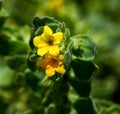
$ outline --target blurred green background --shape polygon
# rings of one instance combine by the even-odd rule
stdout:
[[[61,21],[65,22],[67,27],[71,30],[71,35],[80,34],[86,34],[90,35],[93,40],[97,45],[98,49],[98,52],[94,62],[98,65],[99,68],[95,74],[94,78],[92,82],[92,95],[96,100],[97,103],[101,99],[100,103],[103,104],[102,100],[107,100],[116,104],[120,104],[120,0],[58,0],[4,0],[2,5],[2,0],[0,0],[0,106],[1,114],[14,114],[15,110],[19,110],[26,109],[27,105],[26,102],[33,108],[38,108],[33,106],[38,104],[29,104],[29,99],[33,98],[33,102],[36,102],[37,98],[38,98],[37,93],[30,96],[31,90],[25,85],[24,78],[25,78],[23,73],[24,71],[29,78],[29,71],[25,62],[25,59],[30,49],[28,45],[29,43],[31,22],[33,17],[37,15],[40,16],[51,16]],[[34,83],[38,81],[32,77],[32,79],[28,79],[33,83],[27,84],[35,91],[34,89],[36,85]],[[13,43],[9,44],[15,48],[15,45],[21,45],[21,47],[15,51],[8,46],[8,41]],[[16,62],[14,59],[12,64],[8,61],[14,58],[16,58]],[[25,114],[29,113],[30,109],[25,112]],[[13,42],[18,40],[17,44]],[[23,114],[22,111],[17,114]],[[24,63],[20,66],[19,63]],[[18,58],[23,58],[22,60]],[[108,114],[113,114],[112,112]],[[21,54],[21,56],[18,55]]]

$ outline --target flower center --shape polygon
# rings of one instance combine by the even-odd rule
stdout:
[[[47,43],[51,46],[52,44],[53,46],[53,40],[49,40]]]
[[[56,67],[58,67],[58,60],[57,60],[53,58],[52,58],[50,62],[50,65],[55,68]]]

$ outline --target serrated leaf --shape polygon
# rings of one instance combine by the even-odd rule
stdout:
[[[68,80],[69,82],[75,90],[80,96],[81,97],[89,97],[91,90],[91,81],[86,82],[82,82],[77,78],[69,78]]]
[[[96,54],[96,49],[97,51],[96,46],[95,44],[90,37],[86,35],[87,36],[83,35],[75,35],[77,36],[73,36],[71,39],[73,43],[73,54],[78,58],[82,60],[88,60],[86,61],[90,60],[89,61],[94,59]]]
[[[77,59],[76,59],[72,61],[71,66],[74,72],[76,77],[81,81],[87,81],[91,79],[95,70],[96,70],[96,68],[95,64],[94,64],[90,61],[84,61]]]

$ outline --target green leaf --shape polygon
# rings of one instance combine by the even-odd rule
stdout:
[[[39,16],[33,18],[33,24],[37,27],[43,26],[51,23],[57,23],[59,22],[52,17],[45,16],[43,17],[37,17]]]
[[[38,58],[38,57],[34,55],[36,54],[31,54],[34,52],[31,52],[27,58],[27,61],[26,61],[29,68],[33,71],[35,71],[37,68],[36,61]]]
[[[6,110],[8,106],[8,104],[4,102],[4,100],[2,96],[0,96],[0,109],[1,113],[0,111],[1,114],[5,114],[6,112]]]
[[[8,86],[12,84],[13,75],[14,73],[11,69],[6,66],[7,67],[0,66],[0,86]]]
[[[75,109],[77,110],[78,114],[98,114],[97,110],[93,101],[92,98],[88,98],[86,99],[81,99],[76,101],[74,105]]]
[[[28,45],[23,42],[19,41],[12,41],[10,42],[9,43],[9,50],[8,48],[9,52],[10,55],[19,54],[26,54],[27,56],[29,48]]]
[[[81,97],[89,97],[91,90],[91,81],[86,82],[82,82],[77,78],[72,78],[74,79],[69,78],[68,80],[69,82],[75,90],[80,96]]]
[[[10,5],[12,5],[11,14],[12,18],[14,18],[17,23],[17,24],[21,25],[30,24],[31,22],[31,18],[34,16],[37,9],[39,5],[39,1],[37,0],[31,0],[27,1],[23,0],[16,0]],[[25,9],[26,8],[28,9]]]
[[[70,66],[71,60],[72,56],[71,58],[71,53],[68,47],[67,50],[65,53],[64,57],[64,61],[65,69],[68,69]]]
[[[71,39],[73,43],[73,54],[78,58],[82,60],[88,60],[86,61],[91,60],[93,60],[95,58],[96,52],[97,48],[96,50],[96,45],[95,44],[90,37],[86,35],[87,36],[83,35],[75,35],[77,36],[73,36]]]
[[[9,41],[9,39],[7,38],[4,37],[6,36],[1,36],[0,41],[0,54],[3,55],[11,55],[22,54],[26,54],[27,56],[29,48],[28,45],[21,41]]]
[[[93,75],[93,74],[97,67],[94,65],[96,64],[94,64],[90,61],[84,61],[77,59],[76,59],[72,61],[71,65],[76,77],[81,81],[87,81],[91,79]]]
[[[34,54],[30,54],[29,59],[29,61],[34,62],[41,58],[41,57],[36,54],[32,53]]]
[[[12,83],[13,79],[14,71],[9,68],[6,64],[4,59],[2,58],[0,58],[0,62],[1,60],[0,65],[0,87],[5,86],[10,86]]]
[[[7,59],[7,63],[10,68],[16,70],[24,70],[26,67],[26,56],[12,56],[8,58]]]
[[[1,9],[0,12],[0,27],[3,25],[6,20],[7,16],[8,18],[8,13],[3,9]]]
[[[1,10],[3,2],[3,0],[0,0],[0,10]]]
[[[22,87],[20,86],[25,86],[25,77],[23,73],[17,73],[15,77],[14,78],[14,84],[16,87],[17,88]]]
[[[38,81],[39,81],[37,77],[33,74],[34,73],[29,70],[27,70],[25,74],[25,80],[27,85],[32,88],[32,90],[36,91],[38,88]]]
[[[95,101],[98,108],[99,111],[100,109],[100,113],[103,114],[120,114],[120,105],[114,103],[110,101],[100,99],[96,99]]]
[[[9,53],[8,49],[9,51],[9,43],[7,39],[9,38],[6,39],[5,36],[1,35],[0,36],[0,54],[3,55],[8,55]]]

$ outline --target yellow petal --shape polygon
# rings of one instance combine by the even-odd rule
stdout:
[[[49,53],[54,56],[57,56],[59,54],[60,50],[58,45],[52,45],[54,46],[49,46]]]
[[[56,70],[58,73],[63,74],[65,73],[65,70],[63,65],[58,67],[57,66]]]
[[[34,37],[33,42],[34,46],[39,47],[40,39],[40,38],[41,37],[38,36]]]
[[[41,60],[39,64],[41,66],[39,67],[45,68],[47,65],[49,61],[46,59],[42,59],[44,60]]]
[[[62,55],[59,55],[58,58],[59,60],[63,60],[64,59],[64,55],[60,54]]]
[[[49,45],[41,38],[43,37],[40,36],[36,36],[33,40],[33,42],[34,46],[39,48],[40,47]]]
[[[46,69],[46,75],[50,77],[54,75],[55,73],[55,69],[49,65],[48,65]]]
[[[49,46],[45,46],[41,48],[38,48],[37,53],[38,55],[42,56],[46,54],[49,50]]]
[[[63,33],[62,32],[58,32],[53,34],[54,38],[54,44],[60,44],[63,38]]]
[[[51,35],[53,33],[51,28],[47,26],[44,26],[44,34],[47,36]]]

